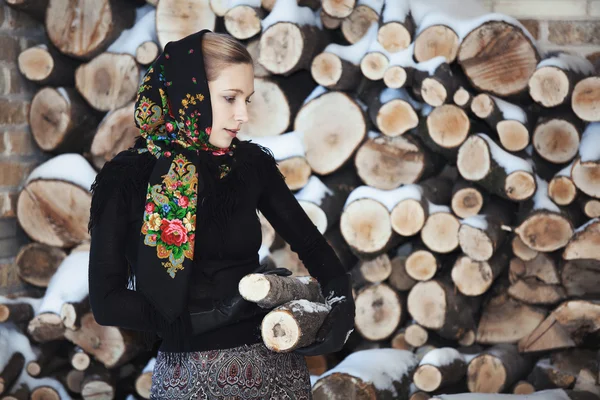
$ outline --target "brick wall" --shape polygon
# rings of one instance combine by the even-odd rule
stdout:
[[[31,137],[27,123],[28,108],[36,87],[23,79],[17,71],[16,60],[20,51],[35,44],[46,42],[42,24],[7,7],[3,0],[0,4],[0,274],[2,262],[7,262],[15,255],[20,245],[26,241],[26,236],[20,231],[15,218],[16,197],[24,179],[29,171],[47,157],[39,151]],[[600,51],[600,0],[481,0],[488,10],[511,15],[521,20],[539,41],[540,46],[543,50],[564,49],[574,51],[587,56]]]
[[[0,271],[1,275],[12,275],[1,267],[6,264],[8,258],[14,256],[21,245],[27,241],[27,237],[18,226],[16,219],[16,200],[21,184],[29,172],[46,157],[37,147],[28,128],[28,108],[37,87],[23,79],[17,69],[17,58],[20,51],[33,45],[46,42],[43,25],[24,14],[8,8],[3,1],[0,5]]]

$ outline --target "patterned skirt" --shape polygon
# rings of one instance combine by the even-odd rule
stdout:
[[[242,346],[230,349],[179,353],[158,352],[153,372],[150,399],[161,400],[171,399],[176,400],[192,399],[209,400],[311,400],[311,386],[309,373],[303,356],[293,353],[276,353],[269,350],[261,343],[248,346]],[[171,356],[176,354],[178,362],[174,362]]]

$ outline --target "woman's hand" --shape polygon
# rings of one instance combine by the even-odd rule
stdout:
[[[315,342],[308,346],[294,350],[297,353],[306,356],[313,356],[336,352],[341,350],[354,327],[355,305],[352,294],[352,290],[350,274],[346,274],[332,280],[323,288],[323,295],[333,300],[332,308],[321,327],[317,333]]]

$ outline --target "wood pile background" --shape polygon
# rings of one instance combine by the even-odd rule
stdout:
[[[87,291],[89,188],[101,165],[131,145],[137,132],[133,122],[133,101],[142,75],[166,43],[205,28],[228,33],[245,43],[255,59],[256,92],[250,107],[251,117],[240,136],[272,148],[291,189],[353,275],[357,308],[356,328],[341,353],[309,358],[315,399],[504,399],[474,393],[534,394],[535,399],[600,399],[600,73],[588,60],[569,53],[543,53],[526,30],[515,18],[483,12],[476,2],[387,0],[94,0],[4,0],[11,6],[44,22],[50,45],[28,48],[17,57],[20,73],[40,87],[31,104],[29,122],[37,145],[53,157],[32,172],[18,197],[17,221],[32,240],[15,258],[21,280],[32,286],[32,297],[0,298],[0,399],[148,399],[155,353],[142,352],[131,331],[98,325],[90,312]],[[301,262],[263,217],[263,261],[306,275]]]

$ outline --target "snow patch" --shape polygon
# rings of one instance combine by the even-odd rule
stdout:
[[[272,10],[268,15],[268,16],[261,21],[262,30],[265,31],[271,26],[278,22],[289,22],[297,24],[301,26],[308,25],[317,26],[317,19],[314,12],[308,7],[299,7],[296,0],[277,0]]]
[[[595,218],[590,220],[576,229],[575,228],[574,234],[580,233],[587,229],[589,226],[595,223],[600,222],[600,218]]]
[[[158,42],[156,27],[156,12],[155,8],[149,4],[136,9],[136,23],[129,29],[124,30],[116,40],[108,47],[107,52],[129,54],[135,57],[137,48],[144,42],[149,41]]]
[[[30,304],[33,309],[34,315],[37,315],[41,304],[42,304],[43,298],[20,297],[12,299],[4,296],[0,296],[0,304],[6,304],[25,303]]]
[[[384,0],[358,0],[356,6],[363,5],[367,6],[374,10],[377,14],[381,14],[383,7],[384,7]],[[390,1],[389,0],[385,2],[385,3],[389,3]]]
[[[273,153],[275,160],[284,160],[293,157],[305,157],[305,151],[304,146],[300,138],[294,130],[290,132],[275,136],[257,137],[253,137],[251,141],[265,147],[269,148]]]
[[[51,278],[41,304],[37,313],[51,312],[60,315],[62,304],[69,302],[81,302],[89,293],[88,279],[89,251],[72,252],[62,261],[57,270]]]
[[[458,359],[464,361],[464,358],[456,349],[449,347],[445,347],[432,350],[425,355],[420,361],[419,365],[427,364],[439,367],[451,364]]]
[[[409,103],[415,110],[419,110],[423,107],[423,103],[421,103],[415,100],[408,94],[407,90],[403,88],[397,89],[390,88],[386,88],[381,91],[379,98],[380,103],[384,104],[390,101],[397,99],[403,100]]]
[[[305,104],[314,99],[322,95],[323,94],[328,92],[327,88],[324,87],[318,84],[304,101],[303,104]]]
[[[346,46],[333,43],[330,44],[325,47],[324,52],[331,53],[337,55],[338,57],[355,65],[359,65],[362,59],[369,49],[372,42],[377,39],[378,26],[377,22],[373,22],[364,36],[357,42],[352,45]]]
[[[351,354],[334,368],[326,372],[318,378],[321,379],[334,373],[344,373],[358,378],[365,382],[371,382],[379,390],[390,390],[394,396],[398,395],[397,391],[393,384],[394,381],[400,381],[410,373],[417,364],[417,359],[413,353],[405,350],[389,349],[372,349],[368,350],[358,351]]]
[[[588,125],[585,130],[580,141],[579,154],[582,162],[600,162],[600,122],[593,122]]]
[[[558,177],[560,176],[571,177],[571,171],[574,164],[574,159],[570,164],[565,167],[558,172],[557,172],[555,176]]]
[[[537,65],[537,69],[544,67],[556,67],[564,70],[568,70],[585,75],[592,75],[595,71],[593,64],[586,58],[577,55],[561,52],[561,53],[543,60]]]
[[[85,158],[79,154],[73,153],[65,153],[53,157],[36,167],[29,175],[25,184],[37,179],[54,179],[67,181],[79,186],[89,191],[94,180],[97,174],[96,172]]]
[[[352,191],[346,200],[344,207],[356,200],[364,198],[367,198],[379,201],[381,203],[391,212],[398,203],[404,200],[409,199],[420,200],[422,196],[422,188],[415,184],[407,184],[395,189],[389,190],[378,189],[373,187],[364,185],[358,187]]]
[[[485,134],[479,133],[477,135],[486,141],[490,149],[491,156],[505,171],[508,174],[518,171],[524,171],[533,173],[532,166],[525,160],[508,152],[505,151],[490,138]]]
[[[309,313],[329,312],[330,309],[326,304],[311,302],[305,299],[299,299],[301,300],[296,300],[289,302],[286,306],[290,308],[292,312]]]
[[[526,395],[500,394],[469,393],[446,395],[439,395],[435,397],[441,400],[570,400],[570,398],[563,389],[551,389],[549,390],[545,390]]]
[[[307,184],[299,191],[295,194],[296,200],[302,200],[311,202],[321,207],[324,198],[333,195],[333,191],[326,186],[316,175],[312,175],[309,179]]]
[[[535,177],[536,181],[537,189],[532,199],[534,204],[532,209],[537,210],[544,209],[553,212],[560,213],[559,207],[552,201],[548,195],[548,183],[542,179],[536,174]]]
[[[466,218],[460,221],[461,223],[462,224],[467,225],[480,230],[486,230],[488,226],[487,217],[486,215],[475,215]]]
[[[429,202],[428,203],[428,211],[430,215],[437,213],[451,213],[451,211],[449,207],[444,205],[440,205]]]
[[[391,21],[403,22],[405,21],[410,11],[410,5],[409,0],[397,0],[391,1],[389,0],[385,2],[385,6],[381,15],[382,19],[382,23],[393,22]]]
[[[68,92],[66,91],[64,87],[58,87],[57,90],[59,93],[65,100],[66,101],[68,106],[70,106],[71,102]]]
[[[527,115],[524,110],[520,107],[516,105],[494,96],[491,96],[495,102],[498,108],[502,112],[504,120],[513,120],[518,121],[524,124],[528,123],[527,122]]]

